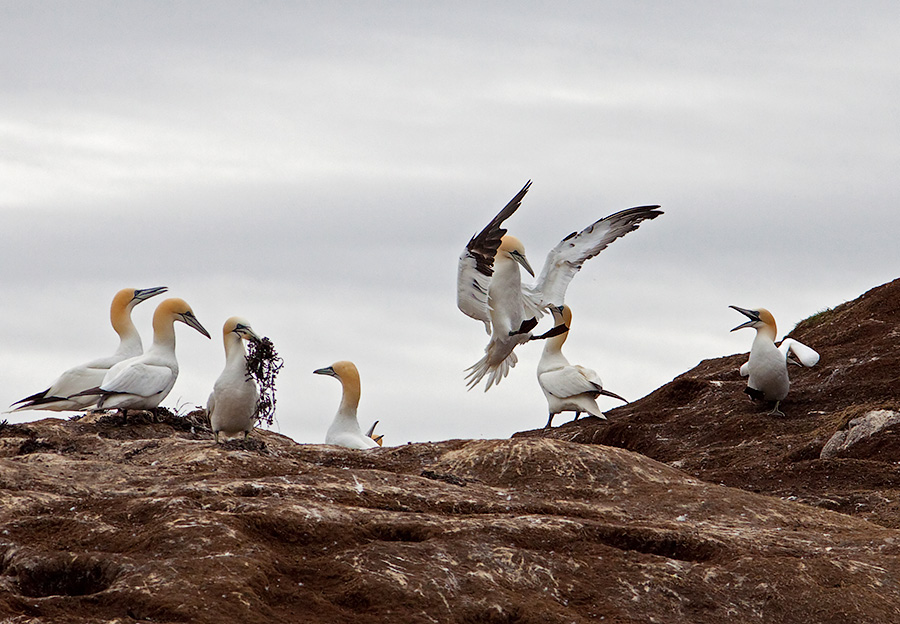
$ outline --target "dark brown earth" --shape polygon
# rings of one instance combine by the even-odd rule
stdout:
[[[130,416],[127,426],[106,415],[0,426],[0,622],[243,622],[678,623],[767,622],[792,623],[900,622],[900,445],[894,425],[828,460],[818,459],[825,442],[852,419],[878,409],[898,410],[894,391],[900,335],[900,282],[893,282],[799,325],[791,335],[823,354],[816,369],[792,369],[793,387],[779,418],[747,400],[737,369],[747,354],[705,362],[644,399],[611,412],[608,423],[588,419],[503,440],[453,441],[360,451],[299,444],[271,432],[256,432],[249,443],[214,446],[200,416]]]
[[[835,459],[818,459],[823,446],[836,431],[846,427],[850,420],[878,409],[900,411],[900,279],[871,290],[858,298],[799,323],[789,335],[819,351],[822,359],[814,368],[790,367],[791,391],[781,406],[785,418],[766,415],[771,406],[753,402],[742,391],[747,381],[737,373],[747,353],[708,360],[643,399],[609,412],[607,422],[595,418],[581,419],[547,431],[524,432],[518,436],[538,435],[571,441],[608,445],[632,450],[675,467],[703,480],[798,501],[852,515],[889,527],[900,528],[900,426],[892,427]],[[745,319],[736,313],[735,326]]]

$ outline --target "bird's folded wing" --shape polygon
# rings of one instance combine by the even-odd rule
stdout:
[[[818,363],[820,356],[815,350],[791,338],[786,338],[780,343],[779,350],[787,357],[792,354],[799,363],[806,367],[811,367]]]
[[[115,393],[125,393],[148,397],[163,391],[171,383],[174,372],[169,367],[144,363],[135,363],[122,369],[103,382],[101,389],[106,392]]]
[[[587,392],[596,392],[601,389],[585,375],[579,367],[571,366],[542,373],[539,377],[540,383],[545,390],[555,396],[563,398],[573,396]]]
[[[657,205],[629,208],[600,219],[580,232],[571,234],[565,238],[550,251],[535,286],[528,289],[528,295],[536,305],[543,307],[550,305],[562,305],[568,285],[585,261],[597,255],[613,241],[638,228],[643,220],[655,218],[663,213]]]

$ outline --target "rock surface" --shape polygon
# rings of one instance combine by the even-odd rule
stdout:
[[[873,289],[853,300],[801,322],[789,335],[816,349],[822,358],[815,368],[790,367],[791,391],[781,405],[785,418],[765,415],[770,406],[752,402],[743,392],[746,382],[737,372],[748,356],[744,353],[705,361],[643,399],[608,412],[608,422],[592,418],[567,423],[553,429],[524,432],[518,436],[543,436],[571,441],[609,445],[636,451],[708,481],[787,498],[854,515],[890,527],[900,527],[900,427],[887,427],[843,455],[820,458],[825,443],[855,419],[877,410],[900,411],[900,279]]]
[[[737,370],[745,354],[708,361],[642,400],[610,413],[608,423],[586,418],[549,431],[526,432],[510,440],[452,441],[359,451],[296,443],[272,432],[257,432],[249,442],[216,446],[196,418],[130,416],[126,426],[105,415],[0,427],[0,621],[14,623],[248,622],[673,623],[768,622],[791,623],[900,622],[900,472],[900,448],[891,425],[828,460],[819,458],[827,440],[855,419],[875,410],[898,410],[894,390],[900,322],[900,283],[894,282],[798,326],[793,335],[823,353],[817,368],[795,371],[783,418],[768,417],[745,397]]]
[[[860,455],[864,457],[872,455],[871,449],[867,448],[861,455],[859,452],[860,446],[870,442],[873,436],[885,437],[885,430],[900,424],[900,413],[889,410],[874,410],[861,417],[849,421],[847,430],[838,430],[825,444],[820,454],[820,459],[830,459],[843,456]]]

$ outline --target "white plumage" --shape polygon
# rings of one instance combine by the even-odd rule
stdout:
[[[536,371],[539,384],[548,402],[549,416],[546,428],[551,427],[553,418],[556,414],[566,411],[574,411],[576,421],[581,413],[585,412],[603,419],[606,418],[596,403],[597,397],[603,395],[626,401],[622,397],[604,389],[603,384],[596,372],[591,369],[578,365],[572,365],[562,353],[561,349],[567,338],[572,319],[571,311],[567,305],[551,308],[555,324],[564,328],[562,333],[547,339]]]
[[[809,347],[793,339],[785,338],[777,348],[774,342],[777,332],[777,327],[774,317],[768,310],[761,308],[754,310],[740,308],[736,306],[729,306],[748,317],[748,321],[732,329],[732,331],[747,327],[756,328],[756,335],[752,344],[748,361],[740,367],[740,374],[748,378],[748,384],[745,391],[752,399],[774,401],[775,405],[770,415],[785,415],[779,409],[780,402],[788,395],[790,384],[787,366],[790,361],[806,367],[814,366],[819,361],[819,354]]]
[[[230,317],[223,326],[223,339],[226,357],[224,370],[216,381],[207,403],[207,411],[216,442],[218,442],[220,432],[230,437],[243,432],[245,439],[253,429],[259,395],[258,387],[248,372],[246,352],[243,341],[260,340],[248,322],[238,317]]]
[[[379,447],[378,443],[368,436],[363,434],[360,428],[357,417],[357,411],[361,393],[360,379],[357,367],[350,361],[339,361],[328,367],[315,370],[314,374],[328,375],[336,378],[342,383],[342,399],[335,417],[326,434],[325,443],[353,449],[365,449]]]
[[[501,227],[502,223],[517,210],[531,185],[530,180],[481,232],[472,237],[460,256],[458,266],[457,305],[465,315],[483,322],[491,337],[482,359],[468,369],[467,382],[470,389],[487,377],[486,390],[501,381],[516,363],[515,347],[531,338],[531,331],[547,307],[563,305],[567,286],[586,260],[596,256],[613,241],[636,229],[643,220],[656,218],[662,213],[656,205],[631,208],[615,213],[597,221],[581,231],[567,236],[549,252],[540,275],[533,286],[522,285],[519,270],[520,265],[534,275],[525,257],[523,245]]]
[[[209,334],[199,322],[188,304],[180,298],[170,298],[160,303],[153,316],[154,340],[147,353],[119,362],[109,370],[98,387],[80,393],[80,395],[93,395],[98,409],[118,408],[123,410],[134,409],[155,409],[171,390],[175,383],[179,370],[175,352],[175,337],[174,322],[180,321],[194,328],[208,338]]]
[[[66,370],[45,390],[13,403],[13,411],[36,410],[65,411],[80,411],[96,403],[96,396],[72,396],[89,389],[98,386],[111,367],[124,360],[141,354],[143,350],[140,336],[131,318],[131,312],[138,304],[156,295],[166,292],[167,287],[154,287],[145,289],[126,288],[119,291],[114,297],[110,307],[110,321],[120,340],[118,347],[112,355],[93,360]]]

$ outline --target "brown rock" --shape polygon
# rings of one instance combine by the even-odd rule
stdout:
[[[704,482],[638,454],[620,449],[545,439],[458,441],[359,451],[296,443],[271,432],[257,433],[254,445],[215,446],[208,435],[162,422],[126,426],[85,418],[75,422],[52,419],[1,429],[0,486],[0,618],[5,622],[589,622],[887,622],[900,620],[900,533],[848,516]]]

